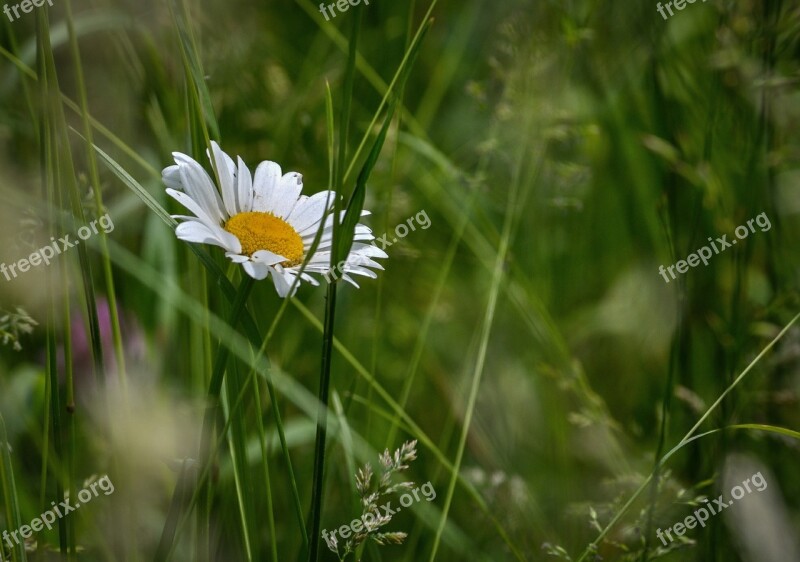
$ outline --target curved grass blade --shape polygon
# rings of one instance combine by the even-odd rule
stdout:
[[[693,440],[693,436],[699,427],[719,405],[722,401],[746,376],[755,366],[789,330],[800,318],[800,313],[793,317],[790,321],[748,365],[705,412],[698,421],[672,450],[663,457],[661,464],[682,447]],[[587,546],[576,562],[582,562],[595,550],[597,546],[628,510],[652,479],[655,471],[653,471],[648,477],[615,514],[611,520],[598,535],[593,542]]]

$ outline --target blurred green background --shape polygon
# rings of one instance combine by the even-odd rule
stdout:
[[[331,529],[359,515],[352,464],[363,464],[347,435],[353,431],[378,452],[420,438],[419,453],[406,478],[435,485],[437,499],[397,516],[388,527],[409,533],[404,546],[368,547],[361,560],[439,561],[577,559],[668,452],[799,311],[800,231],[800,6],[788,0],[697,1],[665,21],[650,1],[441,0],[402,95],[402,105],[369,183],[366,221],[378,237],[424,210],[432,223],[392,245],[379,278],[339,289],[336,335],[349,354],[334,354],[332,417],[347,421],[329,440],[323,528]],[[94,474],[109,474],[117,490],[72,515],[79,560],[153,560],[175,489],[180,458],[196,458],[203,402],[220,336],[179,304],[186,297],[225,319],[228,305],[198,259],[108,166],[98,165],[103,202],[116,227],[108,237],[125,352],[128,392],[121,407],[101,257],[96,247],[88,252],[91,274],[76,251],[61,256],[56,286],[49,288],[43,267],[0,284],[0,306],[9,314],[21,307],[38,326],[10,314],[0,321],[7,344],[0,349],[0,406],[10,452],[2,476],[0,527],[10,530],[9,501],[17,498],[23,522],[34,518],[56,497],[55,477],[65,471],[52,447],[52,394],[45,381],[48,329],[62,382],[66,344],[75,373],[76,410],[66,440],[73,448],[73,486]],[[57,102],[39,96],[42,84],[20,69],[43,70],[41,14],[47,13],[58,88],[75,102],[85,86],[89,113],[118,140],[95,130],[94,141],[171,213],[184,212],[165,195],[159,172],[178,150],[209,164],[195,146],[198,121],[176,22],[167,3],[125,0],[78,0],[68,17],[65,0],[54,0],[54,7],[0,25],[0,238],[0,262],[13,263],[48,241],[48,198],[43,180],[51,166],[42,133]],[[427,10],[429,2],[372,0],[326,21],[312,1],[186,1],[185,6],[223,149],[251,166],[267,158],[304,175],[306,195],[328,187],[326,84],[330,84],[338,120],[350,27],[358,9],[363,14],[347,156],[352,156],[369,125]],[[797,436],[773,429],[800,430],[800,328],[792,326],[712,412],[699,431],[753,423],[773,428],[720,431],[682,447],[610,530],[587,560],[800,561],[800,464]],[[258,474],[260,412],[267,436],[275,534],[268,533],[266,488],[257,478],[245,495],[261,516],[252,560],[268,560],[274,543],[281,562],[298,559],[300,536],[267,393],[246,403],[249,470]],[[322,332],[295,305],[288,305],[268,346],[272,367],[316,395]],[[218,489],[212,514],[219,560],[246,560],[231,456],[222,450],[213,474]],[[310,503],[315,420],[301,406],[301,392],[286,389],[278,396],[303,507]],[[770,485],[666,547],[655,535],[759,470]],[[725,234],[764,212],[772,225],[667,284],[657,272]],[[67,108],[64,124],[86,217],[99,214],[91,196],[91,168],[80,115]],[[96,287],[106,370],[93,368],[83,280],[88,277]],[[248,308],[265,334],[282,303],[268,280],[257,285]],[[58,560],[56,531],[40,534],[28,560]],[[324,289],[302,286],[296,297],[319,320],[324,314]],[[192,560],[197,529],[191,521],[176,542],[173,560]],[[364,377],[366,371],[417,425],[411,428]],[[82,79],[69,44],[69,20],[80,48]],[[462,478],[447,503],[452,466]],[[212,247],[211,256],[227,272],[223,253]],[[436,532],[446,510],[447,522],[440,540]]]

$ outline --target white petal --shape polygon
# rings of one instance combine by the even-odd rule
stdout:
[[[360,287],[349,275],[345,274],[343,275],[342,275],[341,279],[348,282],[357,288],[361,288]]]
[[[241,251],[241,246],[239,240],[233,235],[219,228],[213,229],[207,225],[196,221],[191,221],[182,223],[177,226],[175,231],[178,238],[185,241],[215,245],[227,250],[232,251],[237,253]]]
[[[242,254],[232,252],[228,252],[224,255],[228,258],[235,263],[240,264],[245,262],[250,261],[250,257]]]
[[[199,163],[185,155],[177,152],[172,154],[180,169],[181,179],[184,191],[196,201],[217,224],[222,223],[228,217],[224,215],[222,201],[218,192],[209,176]]]
[[[298,202],[287,221],[298,233],[302,235],[308,230],[316,232],[325,212],[334,202],[335,192],[331,191],[322,191]]]
[[[384,267],[379,263],[367,257],[362,254],[351,254],[347,262],[347,266],[354,265],[373,268],[380,270],[384,270]]]
[[[172,197],[189,210],[194,213],[196,217],[209,226],[215,225],[218,226],[219,222],[212,219],[206,212],[201,205],[196,202],[192,197],[183,192],[168,188],[165,192]]]
[[[388,258],[388,254],[383,250],[379,248],[374,244],[366,244],[359,242],[354,242],[351,249],[351,252],[371,257],[384,258]]]
[[[265,279],[268,275],[270,271],[270,267],[260,262],[246,261],[242,265],[246,273],[256,280],[261,280]]]
[[[304,280],[308,282],[314,286],[319,286],[319,281],[313,277],[304,272],[301,277]]]
[[[289,260],[282,256],[276,254],[267,250],[260,250],[255,252],[252,256],[253,261],[256,261],[270,266],[284,262]]]
[[[253,193],[254,195],[252,209],[253,211],[270,212],[273,207],[278,183],[281,177],[281,169],[278,164],[270,161],[264,161],[257,167],[253,184]]]
[[[369,228],[364,225],[357,225],[354,234],[354,242],[372,241],[374,238]],[[332,229],[326,229],[320,240],[318,249],[326,249],[331,246],[332,238]],[[307,250],[311,245],[317,233],[313,231],[301,237]]]
[[[272,209],[272,213],[276,216],[283,219],[289,216],[296,205],[303,188],[302,175],[296,172],[291,172],[286,174],[279,180],[276,194]]]
[[[301,280],[307,282],[313,286],[319,286],[319,281],[304,271],[301,276],[300,271],[300,266],[295,266],[291,268],[284,268],[283,270],[288,279],[290,284],[293,284],[295,279],[299,276]],[[298,286],[302,283],[298,282]]]
[[[166,168],[162,171],[162,180],[165,185],[170,188],[178,190],[182,190],[183,188],[181,181],[180,171],[179,166],[173,165]]]
[[[330,268],[331,252],[328,250],[316,252],[311,258],[306,269],[310,271],[317,271],[319,267]]]
[[[344,267],[344,271],[349,274],[350,273],[365,276],[372,278],[377,278],[377,274],[373,271],[369,269],[362,267],[348,264]]]
[[[330,248],[332,239],[332,231],[329,230],[321,236],[319,241],[318,250]],[[311,246],[316,236],[316,233],[312,233],[302,237],[305,249],[308,250]]]
[[[239,156],[238,161],[237,188],[237,202],[242,212],[249,212],[253,210],[253,186],[252,177],[250,171]]]
[[[312,226],[297,231],[302,236],[307,236],[313,232],[315,233],[319,228],[319,224],[313,224]],[[325,221],[325,230],[332,229],[333,225],[333,216],[329,214]],[[340,211],[340,222],[344,218],[346,211]],[[357,226],[365,228],[371,233],[370,229],[364,225],[360,224]]]
[[[222,193],[222,198],[229,217],[242,211],[237,207],[234,189],[236,184],[236,167],[233,161],[227,154],[223,152],[215,141],[211,141],[212,151],[208,153],[209,159],[213,159],[214,166],[219,177],[220,186]]]
[[[287,279],[287,277],[285,273],[277,271],[276,269],[272,269],[272,276],[275,287],[278,294],[281,298],[285,298],[288,294],[291,287],[291,279]]]

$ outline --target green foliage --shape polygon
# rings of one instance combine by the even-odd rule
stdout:
[[[87,4],[60,0],[0,26],[0,263],[10,265],[108,211],[117,228],[9,281],[0,273],[0,527],[12,532],[79,488],[90,474],[109,474],[117,489],[19,545],[3,543],[0,559],[114,561],[304,560],[321,539],[312,529],[332,527],[402,489],[386,474],[433,482],[440,494],[407,510],[317,559],[480,561],[541,560],[786,561],[800,557],[798,458],[800,222],[799,9],[789,0],[697,1],[664,21],[653,2],[566,1],[360,2],[326,22],[312,2],[93,1]],[[340,195],[327,206],[338,220],[332,264],[348,254],[359,221],[390,242],[379,278],[314,288],[303,282],[292,300],[276,299],[271,280],[253,283],[215,247],[179,242],[173,234],[181,208],[166,196],[160,173],[176,150],[193,156],[218,180],[204,153],[211,139],[250,164],[269,159],[303,174],[306,196],[330,188]],[[686,517],[699,501],[727,491],[726,473],[754,466],[770,485],[666,546],[655,535]],[[667,283],[658,272],[763,212],[771,224]],[[362,465],[406,442],[376,473]],[[431,228],[400,228],[424,209]],[[767,529],[786,541],[767,545]]]

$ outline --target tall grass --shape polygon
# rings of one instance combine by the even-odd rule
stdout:
[[[578,0],[567,2],[360,2],[327,21],[312,1],[256,5],[244,2],[63,0],[12,21],[0,14],[0,193],[0,264],[10,265],[108,212],[116,226],[7,281],[0,272],[0,529],[18,530],[102,473],[117,487],[21,544],[0,539],[0,560],[336,561],[321,534],[351,523],[365,506],[354,472],[410,439],[418,442],[418,457],[403,477],[435,487],[436,499],[405,505],[381,531],[409,534],[400,546],[387,536],[363,543],[349,560],[511,560],[791,560],[799,556],[797,467],[798,294],[797,85],[800,10],[786,1],[693,3],[665,21],[652,6]],[[255,282],[215,247],[177,241],[173,214],[185,212],[166,197],[160,173],[176,150],[193,156],[219,184],[220,172],[205,156],[212,140],[252,165],[268,158],[303,174],[306,196],[326,188],[337,193],[328,206],[334,220],[332,267],[349,253],[359,221],[390,242],[379,279],[299,287],[295,297],[278,299],[270,280]],[[708,498],[727,493],[729,472],[757,466],[770,485],[667,546],[656,537]],[[772,225],[667,284],[657,272],[763,211]],[[423,212],[431,224],[402,236],[395,228]],[[11,313],[18,306],[38,322],[32,333]],[[767,542],[768,531],[780,532],[783,543]]]

